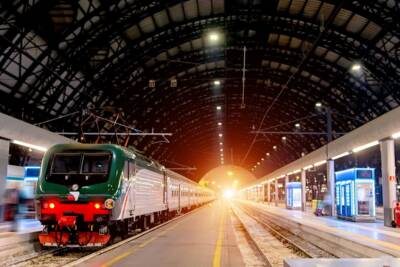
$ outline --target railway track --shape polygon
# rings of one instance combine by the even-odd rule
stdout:
[[[235,203],[232,208],[254,240],[259,249],[264,255],[268,262],[268,266],[283,266],[283,260],[286,258],[336,258],[336,256],[301,238],[295,234],[283,228],[276,224],[267,217],[266,216],[251,209]],[[276,241],[279,241],[279,245]]]
[[[164,226],[182,218],[204,207],[202,206],[173,218],[163,223],[158,224],[145,231],[136,233],[128,237],[103,248],[97,248],[63,247],[50,249],[46,249],[36,252],[19,256],[15,259],[13,259],[0,263],[0,267],[4,266],[11,267],[45,267],[78,266],[81,262],[116,248],[126,243],[131,242],[138,238],[148,234]]]
[[[30,254],[32,255],[26,255],[17,259],[17,260],[9,262],[3,266],[15,266],[19,267],[26,266],[62,266],[89,254],[94,252],[86,249],[78,248],[56,248],[54,249],[45,250],[35,253]]]

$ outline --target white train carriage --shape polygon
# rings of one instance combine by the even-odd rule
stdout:
[[[200,186],[191,180],[181,175],[166,169],[162,166],[153,162],[150,163],[141,159],[136,158],[135,161],[126,161],[123,176],[121,180],[122,184],[122,189],[121,196],[116,202],[113,211],[113,219],[118,221],[127,220],[133,223],[138,223],[141,228],[158,220],[178,214],[182,211],[186,211],[210,201],[214,198],[214,194],[212,190]]]

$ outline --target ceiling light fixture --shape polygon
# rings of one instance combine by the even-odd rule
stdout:
[[[37,150],[43,152],[47,151],[47,148],[41,146],[35,145],[28,143],[16,140],[12,140],[11,143],[26,147],[28,148]]]
[[[354,72],[360,72],[362,69],[362,65],[360,63],[356,62],[351,66],[351,71]]]
[[[215,32],[212,32],[208,34],[208,37],[209,41],[213,42],[217,42],[219,39],[219,34]]]

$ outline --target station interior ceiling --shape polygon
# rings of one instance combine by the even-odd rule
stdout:
[[[222,164],[237,165],[252,171],[257,177],[270,172],[326,144],[326,119],[315,103],[332,110],[334,139],[400,105],[400,2],[391,0],[320,1],[316,0],[180,0],[164,1],[132,0],[110,1],[88,0],[73,1],[59,0],[53,1],[35,0],[31,1],[0,1],[0,111],[54,132],[96,132],[121,133],[133,131],[122,126],[126,125],[144,132],[173,133],[165,139],[161,136],[83,136],[82,142],[109,142],[135,146],[139,151],[169,167],[173,167],[197,181],[209,170]],[[292,132],[316,132],[320,135],[296,134]]]

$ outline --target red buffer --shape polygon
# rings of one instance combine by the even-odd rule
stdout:
[[[42,233],[38,236],[40,244],[44,245],[45,246],[66,246],[69,241],[70,237],[70,234],[66,232],[50,232],[48,233]]]
[[[84,246],[102,246],[106,245],[109,241],[111,237],[111,235],[109,234],[100,234],[97,232],[79,232],[78,235],[78,241],[79,245]]]

